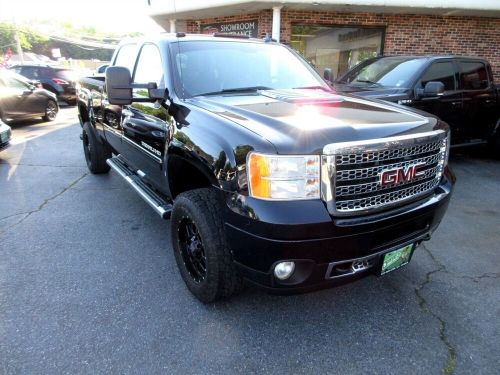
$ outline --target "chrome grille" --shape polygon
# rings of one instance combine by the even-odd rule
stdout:
[[[398,205],[418,197],[429,193],[439,185],[447,155],[448,139],[443,129],[414,136],[401,136],[378,140],[370,142],[353,142],[333,144],[325,147],[322,159],[322,190],[323,198],[327,203],[330,212],[335,215],[353,215],[375,211]],[[414,165],[420,165],[419,173],[412,178],[404,178],[400,181],[381,184],[382,172],[399,170],[407,172]]]

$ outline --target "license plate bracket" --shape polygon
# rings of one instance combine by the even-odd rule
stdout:
[[[404,266],[409,263],[412,257],[415,248],[415,244],[410,244],[400,248],[390,251],[382,255],[380,270],[380,274],[381,276],[388,273],[400,268]]]

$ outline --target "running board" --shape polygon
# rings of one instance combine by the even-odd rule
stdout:
[[[133,170],[128,167],[119,156],[117,156],[106,160],[106,163],[128,183],[163,219],[169,219],[171,215],[172,207],[168,202],[149,187]]]

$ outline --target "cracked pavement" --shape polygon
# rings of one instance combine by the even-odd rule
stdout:
[[[198,303],[188,292],[177,271],[170,244],[169,223],[162,220],[115,174],[95,176],[88,174],[78,136],[80,131],[74,108],[63,108],[57,122],[49,124],[35,122],[13,126],[14,146],[0,153],[0,351],[0,374],[182,373],[187,374],[224,373],[446,374],[499,374],[500,330],[500,162],[488,159],[479,148],[453,152],[451,162],[459,180],[448,212],[432,240],[417,249],[409,266],[380,278],[371,277],[340,287],[308,294],[284,297],[270,295],[252,288],[229,301],[207,306]]]

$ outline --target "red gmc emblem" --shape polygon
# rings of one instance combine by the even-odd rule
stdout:
[[[380,173],[380,183],[382,186],[386,186],[400,183],[401,182],[409,182],[415,178],[424,174],[424,171],[419,170],[427,164],[423,163],[418,163],[410,166],[397,168],[388,170],[385,170]]]

